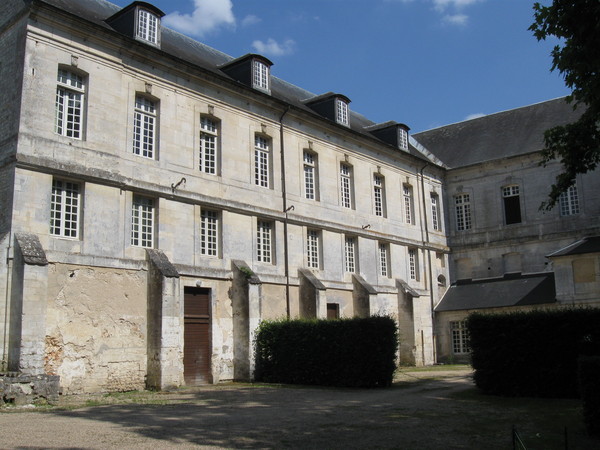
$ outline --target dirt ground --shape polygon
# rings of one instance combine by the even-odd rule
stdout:
[[[152,448],[252,448],[353,449],[376,448],[421,449],[512,449],[512,426],[517,427],[529,449],[565,449],[565,434],[569,449],[599,449],[600,441],[586,437],[582,422],[580,401],[574,400],[500,398],[482,395],[473,385],[469,369],[445,371],[400,371],[392,388],[385,389],[346,389],[240,384],[218,385],[184,389],[168,393],[132,393],[64,397],[59,408],[7,408],[0,410],[0,448],[21,449],[48,448],[87,449],[122,448],[143,449]]]

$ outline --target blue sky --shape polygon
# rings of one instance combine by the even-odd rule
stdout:
[[[533,0],[153,0],[149,2],[166,12],[163,23],[236,58],[247,53],[260,53],[273,61],[272,74],[317,94],[331,91],[345,95],[353,101],[349,107],[376,122],[394,121],[406,123],[415,132],[461,121],[476,115],[488,114],[560,97],[569,93],[559,74],[550,72],[551,63],[550,52],[556,41],[538,42],[528,29],[533,21]],[[111,0],[125,7],[130,0]]]

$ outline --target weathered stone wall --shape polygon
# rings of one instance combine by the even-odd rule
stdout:
[[[147,289],[146,272],[95,267],[78,266],[65,264],[51,264],[49,268],[47,327],[46,337],[45,368],[47,374],[59,375],[62,388],[65,393],[80,392],[121,391],[145,388],[147,345],[146,341]]]
[[[28,404],[58,404],[60,392],[59,377],[50,375],[26,375],[18,373],[0,373],[0,406],[7,404],[15,406],[20,406]]]
[[[277,285],[263,284],[262,288],[261,309],[261,319],[280,319],[286,317],[286,297],[285,286]]]

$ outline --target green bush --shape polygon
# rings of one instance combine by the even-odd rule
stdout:
[[[472,363],[476,385],[486,393],[511,396],[556,397],[578,397],[577,360],[580,354],[600,354],[600,309],[582,309],[543,310],[514,313],[486,315],[479,313],[472,314],[467,321],[470,337]]]
[[[581,397],[583,404],[583,412],[585,425],[587,430],[590,435],[600,436],[600,356],[581,356],[578,362],[579,384]]]
[[[262,321],[257,331],[256,342],[256,381],[295,384],[361,387],[390,386],[396,366],[395,361],[398,342],[396,322],[388,316],[334,320],[296,320]]]

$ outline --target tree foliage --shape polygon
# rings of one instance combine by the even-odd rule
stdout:
[[[553,61],[551,71],[557,70],[564,78],[566,86],[573,92],[566,99],[576,107],[584,110],[578,121],[562,126],[557,126],[546,131],[544,136],[545,148],[542,153],[542,165],[554,160],[560,160],[563,166],[563,172],[559,174],[551,188],[548,201],[542,204],[542,208],[551,209],[557,202],[561,194],[567,190],[574,182],[577,174],[582,174],[595,169],[600,161],[600,0],[554,0],[550,6],[543,6],[536,2],[533,7],[535,21],[529,28],[539,41],[553,36],[559,39],[560,44],[556,45],[551,53]]]

